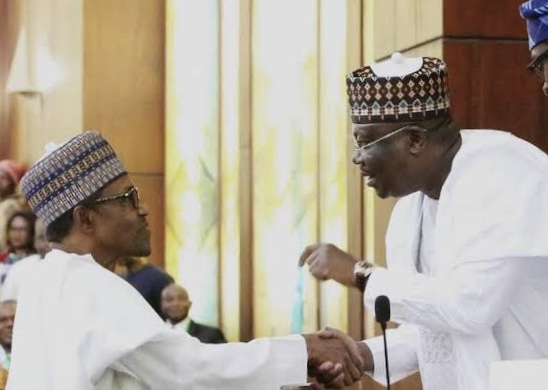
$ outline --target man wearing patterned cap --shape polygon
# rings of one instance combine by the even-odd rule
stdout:
[[[391,301],[392,320],[402,325],[396,329],[390,329],[387,334],[391,381],[395,382],[419,370],[424,390],[487,390],[490,363],[503,359],[534,359],[548,357],[548,317],[544,314],[548,305],[548,241],[546,237],[548,226],[548,156],[534,146],[508,133],[494,130],[460,130],[451,117],[445,62],[435,58],[411,58],[395,55],[389,60],[359,69],[346,77],[355,146],[353,161],[360,169],[368,186],[374,188],[379,197],[400,197],[392,213],[386,237],[386,268],[358,259],[330,244],[318,244],[307,247],[301,255],[300,264],[308,264],[313,275],[322,280],[333,279],[342,284],[362,290],[366,307],[371,309],[378,295],[386,295]],[[372,355],[365,366],[373,378],[382,383],[385,377],[382,339],[374,338],[364,342]]]
[[[548,0],[529,0],[520,5],[519,10],[522,17],[526,20],[528,36],[529,48],[530,49],[532,61],[527,68],[543,81],[543,92],[548,97],[548,67],[545,66],[548,59]]]
[[[326,338],[326,334],[297,335],[216,346],[201,343],[196,339],[169,328],[134,288],[112,272],[117,259],[124,256],[146,256],[150,254],[150,236],[145,205],[139,200],[138,191],[108,142],[96,132],[86,132],[76,136],[40,160],[22,179],[21,188],[31,207],[47,226],[47,234],[52,250],[36,265],[34,274],[23,286],[19,296],[9,377],[7,388],[11,390],[116,390],[221,389],[279,389],[282,384],[306,381],[307,363],[312,369],[321,364],[331,375],[322,377],[340,387],[359,379],[364,368],[356,342],[340,333],[337,338]]]
[[[11,216],[22,208],[20,199],[16,193],[17,186],[25,171],[22,165],[13,160],[6,159],[0,161],[0,252],[5,251],[6,239],[6,226],[7,222]]]

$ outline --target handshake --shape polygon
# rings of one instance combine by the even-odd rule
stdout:
[[[328,388],[342,388],[350,385],[359,380],[365,371],[373,371],[373,362],[371,353],[369,349],[364,343],[356,342],[353,338],[338,330],[328,328],[316,333],[303,335],[306,341],[308,356],[308,375],[315,378],[317,382]],[[314,388],[321,388],[319,385]]]

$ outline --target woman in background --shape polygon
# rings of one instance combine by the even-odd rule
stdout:
[[[0,160],[0,252],[6,251],[6,237],[5,233],[8,219],[16,212],[24,209],[25,203],[21,196],[18,194],[17,189],[18,184],[25,171],[24,166],[13,160],[9,160]]]
[[[36,216],[34,213],[26,211],[20,211],[15,213],[8,219],[6,227],[6,251],[0,253],[0,284],[3,284],[7,274],[12,265],[24,258],[28,256],[36,253],[34,242]]]

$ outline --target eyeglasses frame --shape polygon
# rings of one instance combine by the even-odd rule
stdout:
[[[133,185],[127,192],[99,198],[94,200],[88,203],[94,204],[101,203],[109,201],[121,199],[125,199],[129,200],[133,208],[139,209],[140,199],[138,188]],[[133,198],[132,195],[134,192],[137,194],[137,198]],[[136,203],[134,200],[132,199],[136,199]]]
[[[544,69],[543,65],[545,60],[548,59],[548,49],[547,49],[542,52],[533,60],[528,64],[527,69],[532,72],[535,76],[542,80],[544,80],[545,79],[544,74]]]
[[[428,132],[428,130],[416,125],[417,124],[409,124],[405,126],[404,126],[393,131],[373,141],[361,146],[358,146],[356,139],[354,137],[354,146],[357,152],[358,151],[363,151],[378,143],[399,133],[411,127],[416,127],[422,131],[423,132]]]

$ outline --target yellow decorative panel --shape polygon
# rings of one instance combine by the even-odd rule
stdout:
[[[240,68],[241,59],[240,24],[247,22],[241,19],[242,7],[247,6],[239,0],[222,0],[221,5],[221,34],[223,41],[221,49],[221,127],[220,172],[221,176],[220,233],[221,309],[222,324],[225,337],[231,341],[239,340],[240,322],[240,288],[239,284],[240,268],[240,228],[239,193],[240,129],[242,125],[240,118],[240,105],[242,94],[240,88],[242,82]]]
[[[168,269],[188,290],[193,302],[191,315],[197,320],[213,325],[218,325],[218,261],[219,231],[218,222],[219,168],[219,5],[217,0],[169,0],[167,4],[167,27],[166,40],[167,44],[166,119],[166,254]]]
[[[344,76],[347,72],[346,46],[348,18],[346,1],[321,0],[320,5],[320,78],[319,141],[320,149],[319,170],[319,241],[332,243],[344,249],[347,245],[347,189],[346,170],[350,162],[347,157],[347,145],[349,141],[348,122]],[[320,303],[320,327],[328,326],[343,329],[347,329],[347,289],[331,281],[320,285],[321,296]]]
[[[253,262],[254,298],[253,307],[255,336],[287,334],[317,327],[317,319],[310,308],[317,304],[317,286],[310,279],[307,270],[297,268],[298,257],[305,245],[315,241],[317,229],[318,194],[318,130],[318,2],[314,0],[254,0],[252,8],[252,69],[253,209],[253,225],[254,251]]]
[[[344,248],[347,241],[348,120],[346,111],[344,75],[348,72],[348,7],[351,2],[309,0],[296,3],[292,1],[244,0],[209,1],[190,8],[189,2],[172,0],[167,3],[167,37],[166,218],[166,246],[168,270],[189,288],[194,304],[194,314],[221,325],[230,340],[252,334],[246,330],[252,321],[253,337],[314,331],[322,324],[345,329],[348,315],[346,289],[331,283],[319,286],[306,269],[297,268],[297,259],[304,247],[319,240],[331,241]],[[210,291],[196,293],[198,284],[207,285]],[[207,37],[208,41],[196,44],[195,36]],[[211,311],[217,311],[222,315],[218,321]],[[250,196],[251,209],[243,203]],[[361,45],[360,38],[351,41]],[[241,272],[252,272],[251,278]]]

